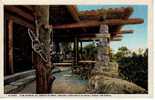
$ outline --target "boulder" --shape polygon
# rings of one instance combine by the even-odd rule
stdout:
[[[100,94],[143,94],[147,93],[147,91],[141,87],[131,82],[128,82],[128,81],[116,78],[113,78],[102,75],[96,75],[92,76],[89,80],[89,82],[88,93],[97,94],[95,93]]]

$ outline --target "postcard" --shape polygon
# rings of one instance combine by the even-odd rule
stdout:
[[[1,57],[1,77],[0,92],[2,97],[23,96],[75,96],[92,96],[123,97],[125,96],[152,97],[153,89],[152,77],[153,73],[153,58],[152,54],[153,40],[153,33],[152,29],[153,24],[152,9],[152,0],[119,1],[116,3],[117,0],[89,2],[85,3],[75,1],[75,3],[68,2],[60,3],[61,2],[55,3],[48,0],[44,2],[41,0],[37,3],[26,1],[16,0],[16,2],[12,0],[3,0],[0,6],[1,14],[0,25],[1,37],[0,35]]]

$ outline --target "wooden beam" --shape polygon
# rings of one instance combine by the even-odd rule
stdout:
[[[112,39],[111,41],[121,41],[123,39],[118,39],[120,38],[116,39]]]
[[[133,30],[123,30],[122,29],[121,34],[130,34],[134,32]]]
[[[125,19],[127,20],[119,19],[110,19],[103,22],[94,20],[81,21],[77,23],[68,24],[58,25],[53,26],[53,30],[54,29],[73,29],[77,28],[90,27],[94,27],[98,26],[102,24],[111,25],[118,25],[133,24],[140,24],[144,22],[144,20],[143,19],[133,18],[131,19]],[[52,27],[52,26],[48,26],[51,27]]]
[[[79,22],[80,20],[79,15],[78,17],[78,12],[75,6],[74,5],[71,5],[67,6],[68,11],[69,11],[76,22]]]
[[[125,7],[127,8],[122,7],[120,8],[116,8],[112,9],[114,8],[104,9],[100,8],[102,9],[93,10],[81,11],[79,12],[79,16],[96,16],[100,17],[106,15],[106,13],[111,14],[125,14],[132,13],[133,12],[133,8],[131,7]]]
[[[32,13],[34,11],[33,7],[30,5],[20,5],[27,9],[31,11]]]
[[[113,37],[117,38],[118,37],[119,38],[124,37],[120,34],[117,35]]]
[[[9,18],[13,19],[14,23],[16,23],[29,28],[34,29],[34,27],[33,23],[28,22],[21,18],[16,16],[14,16],[7,12],[3,13],[5,14],[5,17],[8,21]]]
[[[111,33],[112,35],[113,36],[125,34],[129,34],[133,33],[133,30],[121,30],[123,31],[113,32]]]
[[[13,20],[10,18],[8,21],[8,49],[9,63],[9,68],[12,75],[14,73],[13,60]]]
[[[67,8],[76,22],[80,22],[80,20],[76,6],[72,5],[68,5],[70,6],[67,6]],[[86,29],[84,28],[81,29],[85,32],[86,32]]]
[[[34,21],[34,17],[30,14],[23,11],[23,10],[11,5],[6,5],[8,6],[5,6],[4,10],[6,10],[10,12],[12,12],[24,18],[25,19],[26,19],[32,22]]]
[[[82,41],[80,41],[80,52],[82,58],[82,49],[83,51]]]
[[[74,58],[75,56],[74,63],[76,66],[78,63],[78,52],[79,54],[78,49],[79,46],[77,45],[79,44],[78,37],[76,35],[74,42],[74,48],[75,54]]]

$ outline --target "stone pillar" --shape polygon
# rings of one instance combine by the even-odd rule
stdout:
[[[103,71],[108,71],[110,69],[109,66],[109,60],[110,62],[109,53],[109,41],[110,35],[108,31],[108,25],[101,25],[100,28],[100,33],[98,34],[96,34],[96,39],[100,41],[97,43],[97,55],[96,64],[93,70],[92,71],[93,76],[95,74],[102,74],[105,72]]]

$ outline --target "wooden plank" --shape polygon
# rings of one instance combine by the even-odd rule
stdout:
[[[53,63],[54,66],[70,66],[74,64],[71,63]]]
[[[8,49],[9,63],[9,68],[12,75],[14,73],[13,60],[13,20],[10,18],[8,21]]]
[[[129,19],[125,19],[127,20],[119,19],[110,19],[103,22],[94,20],[81,21],[77,23],[65,24],[61,25],[57,25],[53,26],[53,29],[72,29],[77,28],[90,27],[94,27],[98,26],[102,24],[111,25],[118,25],[133,24],[140,24],[144,22],[144,20],[142,19],[136,18],[133,18]],[[51,27],[52,29],[52,26],[48,26]]]
[[[96,61],[88,60],[80,60],[79,63],[96,63]]]

